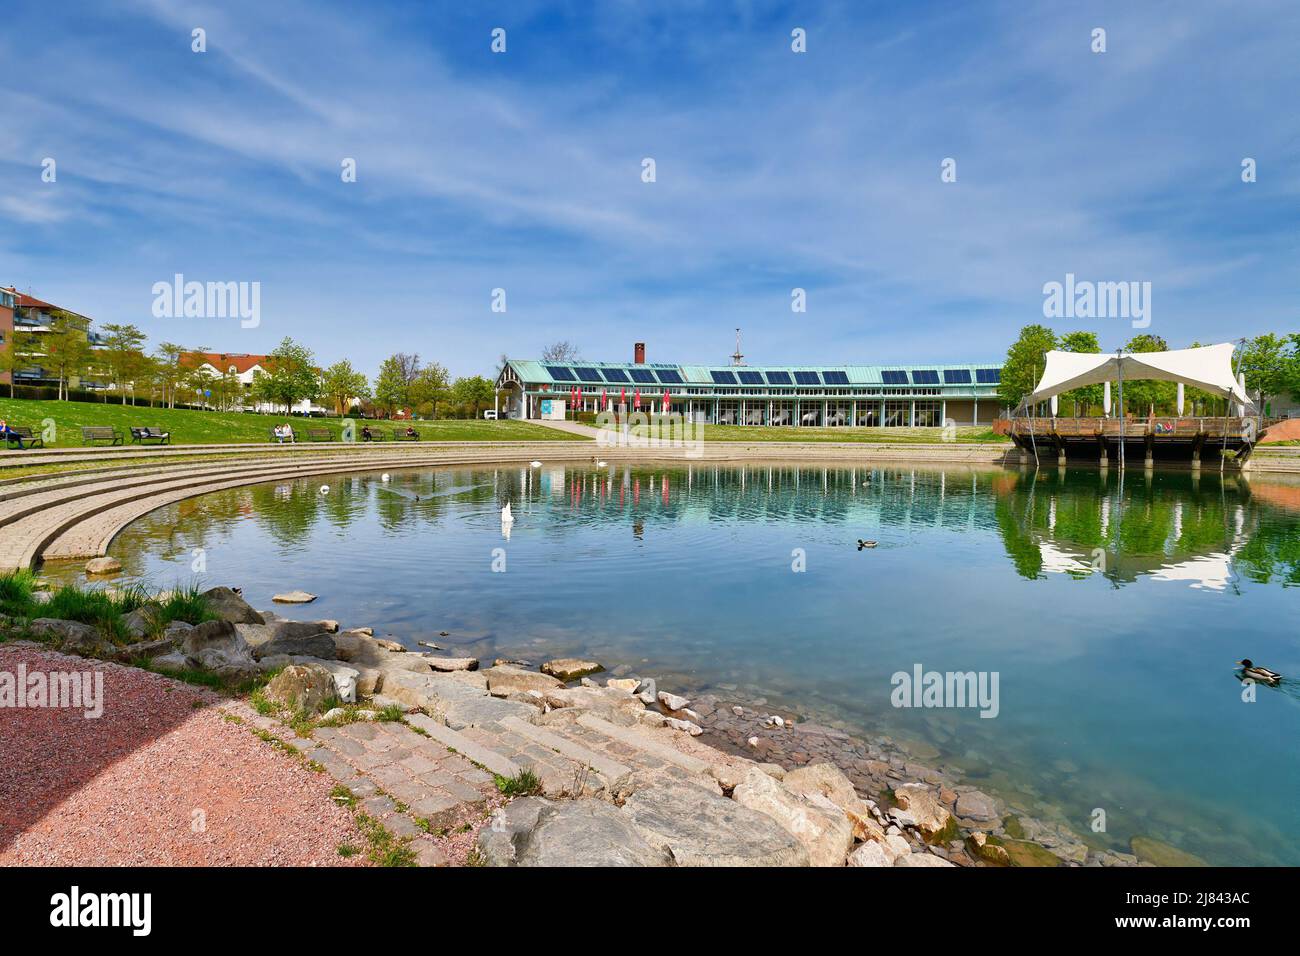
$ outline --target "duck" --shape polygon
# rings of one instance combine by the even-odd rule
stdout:
[[[859,551],[865,549],[877,547],[878,542],[874,540],[868,540],[858,539],[857,544]]]
[[[1247,657],[1235,663],[1243,668],[1243,676],[1261,683],[1276,684],[1282,680],[1282,675],[1265,667],[1256,665]]]

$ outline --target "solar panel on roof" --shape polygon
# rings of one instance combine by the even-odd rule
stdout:
[[[913,370],[911,373],[912,383],[918,385],[937,385],[939,381],[938,371],[934,370]]]
[[[963,369],[949,369],[943,371],[944,384],[968,384],[972,382],[970,371]]]
[[[1000,378],[1001,370],[996,368],[989,368],[987,369],[976,369],[976,376],[977,382],[983,384],[1000,384]]]
[[[822,377],[825,383],[829,385],[848,385],[849,381],[846,372],[842,371],[831,370],[822,372]]]
[[[579,367],[574,370],[580,380],[587,382],[601,382],[602,379],[597,369],[588,367]]]
[[[753,371],[741,371],[737,373],[741,384],[748,385],[763,385],[764,381],[761,373]]]
[[[769,385],[780,386],[782,385],[787,386],[793,384],[789,373],[781,371],[770,371],[766,373],[767,380]]]
[[[544,367],[553,379],[560,381],[574,381],[576,380],[572,370],[566,367],[549,365]]]
[[[906,372],[899,370],[884,370],[882,374],[883,383],[889,385],[907,385],[908,381]]]
[[[627,383],[629,380],[625,370],[614,368],[606,368],[602,370],[604,377],[607,382],[618,383]]]
[[[794,375],[796,383],[800,385],[820,385],[821,381],[817,373],[808,371],[795,371]]]
[[[729,371],[717,370],[711,370],[710,374],[715,384],[726,384],[733,385],[737,384],[735,375]]]
[[[630,370],[629,374],[634,382],[648,384],[654,384],[655,380],[652,373],[649,369],[640,368]]]
[[[656,372],[661,383],[670,385],[683,383],[681,376],[676,370],[661,369]]]

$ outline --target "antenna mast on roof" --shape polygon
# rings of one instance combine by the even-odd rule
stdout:
[[[744,364],[744,357],[741,351],[741,332],[740,328],[736,328],[736,350],[732,357],[732,366],[740,366]]]

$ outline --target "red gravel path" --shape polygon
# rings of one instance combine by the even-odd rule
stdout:
[[[86,719],[81,710],[0,708],[0,865],[348,865],[336,852],[341,843],[364,847],[350,813],[330,800],[332,780],[273,748],[245,728],[226,720],[214,706],[219,698],[205,691],[141,670],[63,655],[28,645],[0,645],[0,672],[16,673],[20,661],[31,670],[104,672],[104,713],[99,719]],[[203,827],[193,827],[197,809],[203,813]]]

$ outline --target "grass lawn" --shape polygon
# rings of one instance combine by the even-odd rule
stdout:
[[[0,416],[13,425],[30,427],[35,434],[43,433],[46,418],[56,425],[56,440],[46,443],[51,447],[81,447],[81,426],[113,426],[124,434],[128,444],[130,426],[157,426],[169,431],[175,444],[209,444],[239,442],[269,442],[268,430],[276,424],[285,421],[284,417],[248,413],[175,410],[83,402],[0,398]],[[542,426],[520,421],[441,420],[414,423],[423,441],[580,441],[577,436]],[[327,428],[338,436],[342,427],[340,419],[313,419],[291,418],[295,431],[301,435],[305,426]],[[371,422],[388,437],[391,429],[405,427],[399,423]]]
[[[704,425],[704,441],[731,442],[851,442],[876,443],[939,443],[944,440],[942,428],[816,427]],[[1009,439],[983,426],[957,426],[954,441],[960,443],[1009,443]],[[637,429],[644,434],[644,427]]]

